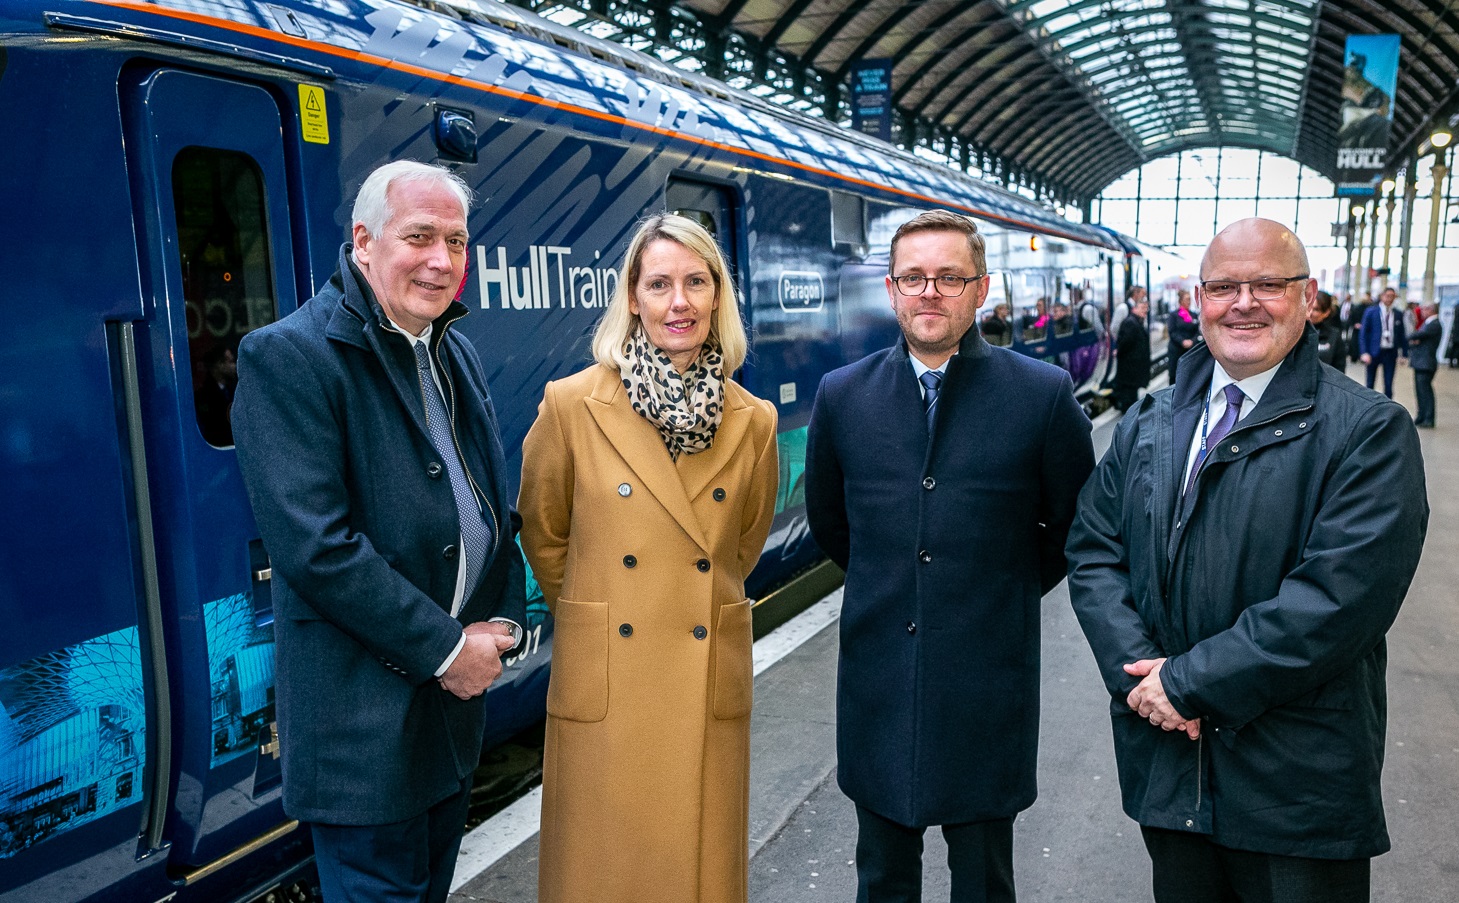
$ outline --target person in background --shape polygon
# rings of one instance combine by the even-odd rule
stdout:
[[[1167,316],[1167,363],[1169,384],[1173,385],[1177,377],[1178,363],[1182,355],[1191,349],[1200,338],[1200,329],[1197,317],[1191,310],[1191,292],[1185,288],[1178,291],[1177,308]]]
[[[893,238],[886,288],[903,335],[895,345],[824,376],[816,395],[807,436],[805,499],[810,532],[831,560],[846,570],[837,690],[837,775],[840,788],[856,805],[858,833],[855,857],[859,903],[921,903],[923,837],[928,826],[940,825],[948,845],[952,903],[1013,900],[1013,817],[1034,802],[1038,727],[1040,598],[1064,578],[1063,541],[1079,487],[1093,466],[1090,428],[1065,370],[986,343],[972,325],[988,289],[984,240],[971,220],[947,211],[927,211],[900,226]]]
[[[1360,359],[1366,366],[1366,387],[1374,388],[1377,371],[1382,368],[1385,395],[1391,399],[1393,392],[1393,378],[1398,357],[1407,355],[1404,318],[1401,312],[1395,309],[1396,289],[1388,288],[1381,292],[1378,304],[1368,307],[1364,314],[1359,340],[1361,353]]]
[[[1205,251],[1197,294],[1205,343],[1188,353],[1175,386],[1156,393],[1117,425],[1110,448],[1083,489],[1067,548],[1070,598],[1107,689],[1125,813],[1138,822],[1151,860],[1156,903],[1358,903],[1369,900],[1370,858],[1389,849],[1380,785],[1386,730],[1385,640],[1417,568],[1428,522],[1424,464],[1416,430],[1402,407],[1321,364],[1306,314],[1317,293],[1305,249],[1290,229],[1267,219],[1245,219],[1220,232]]]
[[[230,416],[238,378],[237,360],[235,350],[227,344],[214,345],[202,358],[203,376],[194,382],[194,405],[197,422],[204,439],[214,447],[225,448],[234,445]]]
[[[466,276],[468,188],[457,176],[439,167],[399,160],[368,175],[354,202],[352,235],[329,282],[298,310],[242,339],[232,419],[239,463],[274,575],[277,705],[285,813],[310,825],[325,902],[445,903],[450,888],[487,716],[483,694],[502,672],[501,659],[520,643],[526,580],[510,508],[505,458],[481,360],[452,324],[469,311],[454,299]]]
[[[1332,295],[1323,291],[1318,291],[1308,314],[1308,319],[1318,333],[1318,343],[1317,352],[1319,360],[1340,371],[1345,370],[1346,349],[1343,344],[1341,325],[1335,310]]]
[[[1417,404],[1415,423],[1420,427],[1431,428],[1435,427],[1435,400],[1433,381],[1438,365],[1438,349],[1442,334],[1442,324],[1438,316],[1438,305],[1430,302],[1419,307],[1422,318],[1422,324],[1409,339],[1409,362],[1414,373]]]
[[[779,476],[775,406],[750,394],[728,377],[744,363],[748,345],[728,267],[712,237],[694,221],[674,214],[645,219],[629,244],[623,276],[592,339],[593,365],[565,379],[548,383],[537,419],[525,439],[520,497],[523,546],[555,620],[544,757],[538,897],[539,903],[746,903],[748,879],[749,735],[753,684],[751,603],[745,596],[745,578],[758,561],[771,527]]]
[[[982,319],[982,333],[989,344],[997,346],[1007,346],[1012,343],[1008,318],[1009,309],[1007,304],[1001,303],[995,305],[992,311]]]
[[[1150,303],[1142,295],[1120,326],[1117,335],[1117,371],[1113,385],[1113,404],[1121,412],[1126,411],[1135,404],[1139,397],[1139,392],[1149,384],[1151,361],[1151,345],[1147,321]]]

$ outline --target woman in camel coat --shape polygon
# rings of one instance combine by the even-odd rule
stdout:
[[[778,476],[775,409],[727,378],[744,360],[747,344],[727,269],[710,235],[690,219],[669,215],[647,219],[630,244],[625,274],[593,340],[594,366],[548,386],[537,419],[524,442],[521,498],[522,544],[555,618],[544,762],[539,903],[743,903],[747,900],[749,727],[753,685],[751,615],[743,581],[758,559],[771,526]]]

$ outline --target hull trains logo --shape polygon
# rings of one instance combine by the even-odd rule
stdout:
[[[477,245],[476,254],[481,309],[521,310],[559,308],[601,309],[606,307],[619,281],[619,271],[611,267],[569,265],[572,248],[552,245],[529,245],[527,266],[509,266],[506,248],[498,246],[491,254],[486,247]],[[602,252],[594,251],[594,261],[598,260]]]

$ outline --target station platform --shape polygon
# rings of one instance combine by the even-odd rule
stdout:
[[[1407,902],[1459,900],[1459,606],[1455,590],[1459,579],[1459,370],[1440,369],[1435,380],[1438,428],[1420,430],[1432,513],[1421,567],[1388,641],[1389,716],[1383,797],[1394,850],[1373,862],[1373,901]],[[750,900],[758,903],[855,900],[855,809],[835,785],[835,696],[838,590],[756,644],[757,675],[752,730]],[[1019,900],[1118,903],[1151,899],[1149,866],[1137,825],[1121,812],[1105,693],[1062,584],[1045,598],[1042,617],[1043,669],[1038,801],[1016,819],[1015,876]],[[535,903],[537,849],[534,793],[467,835],[451,903]],[[924,901],[947,901],[950,882],[940,832],[929,830],[926,843]],[[1401,366],[1396,377],[1395,398],[1414,411],[1412,373]],[[1116,417],[1108,413],[1095,422],[1096,452],[1107,447]],[[1362,378],[1358,365],[1350,365],[1349,374]]]

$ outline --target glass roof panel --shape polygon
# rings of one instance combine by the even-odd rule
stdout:
[[[1176,5],[1165,0],[994,0],[1039,45],[1046,58],[1084,91],[1115,127],[1140,147],[1186,140],[1199,133],[1199,126],[1253,136],[1253,142],[1286,153],[1292,152],[1303,73],[1320,0],[1184,0]],[[1193,73],[1187,47],[1224,56],[1220,70],[1205,66]],[[1217,118],[1208,123],[1202,94]]]

